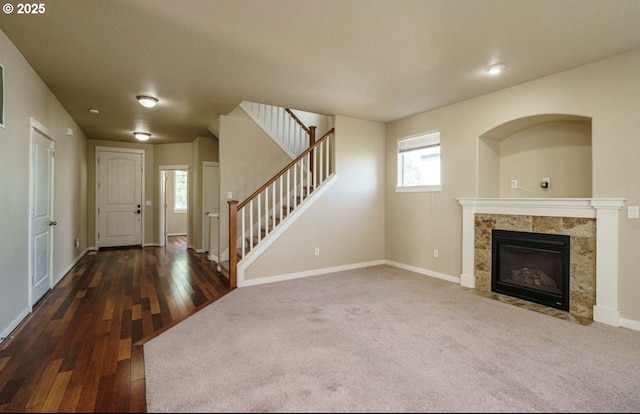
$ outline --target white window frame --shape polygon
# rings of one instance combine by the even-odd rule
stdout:
[[[442,187],[442,157],[440,135],[440,130],[434,130],[406,137],[402,137],[397,140],[397,167],[396,188],[396,192],[428,192],[441,191]],[[401,185],[400,181],[403,174],[403,166],[401,162],[401,153],[405,151],[425,145],[430,146],[439,147],[440,151],[439,155],[440,167],[440,177],[439,184],[435,185],[421,185],[415,186]]]
[[[188,210],[188,171],[184,170],[174,170],[174,184],[173,193],[174,197],[173,204],[173,213],[186,213]],[[179,173],[185,175],[185,186],[186,186],[185,190],[187,195],[186,204],[184,207],[177,207],[178,198],[177,200],[178,190],[178,181],[177,177]]]

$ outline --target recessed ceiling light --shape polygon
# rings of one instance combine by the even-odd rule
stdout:
[[[89,109],[89,113],[94,115],[98,115],[100,113],[98,109],[92,108],[93,109]]]
[[[497,75],[501,73],[502,73],[505,68],[505,64],[495,64],[490,66],[489,66],[484,69],[485,71],[486,72],[492,75]]]
[[[148,108],[152,108],[153,107],[158,103],[158,99],[154,98],[155,97],[139,95],[136,98],[140,104]]]
[[[151,134],[146,132],[134,132],[133,134],[137,140],[138,139],[140,141],[146,141],[150,139]]]

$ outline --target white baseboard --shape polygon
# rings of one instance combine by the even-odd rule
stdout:
[[[219,263],[218,256],[210,253],[207,257],[209,261],[213,261],[217,263]]]
[[[158,247],[161,245],[158,243],[146,243],[141,246],[143,247]]]
[[[361,268],[384,264],[385,260],[377,260],[375,261],[365,262],[319,269],[274,276],[247,280],[243,280],[241,285],[240,283],[240,279],[238,279],[238,287],[242,287],[276,282],[320,275]]]
[[[433,277],[455,283],[460,284],[460,277],[445,274],[430,270],[409,265],[389,260],[384,260],[385,264],[395,267],[425,275]]]
[[[620,318],[620,326],[626,328],[631,329],[636,331],[640,331],[640,321],[630,320],[631,319]]]
[[[10,335],[16,328],[30,313],[30,309],[27,307],[21,311],[15,319],[6,327],[0,333],[0,344],[2,344]]]
[[[56,278],[53,282],[53,286],[55,287],[68,273],[89,251],[89,249],[86,249],[81,253],[73,260],[71,264],[66,267]]]
[[[167,236],[187,236],[187,233],[181,232],[177,233],[167,233]]]

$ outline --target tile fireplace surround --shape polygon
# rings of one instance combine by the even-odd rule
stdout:
[[[614,326],[620,326],[620,314],[618,304],[618,252],[619,210],[623,207],[625,199],[619,198],[461,198],[457,200],[463,208],[462,272],[459,284],[486,293],[491,293],[491,229],[497,229],[571,235],[570,314],[579,318],[588,319]]]

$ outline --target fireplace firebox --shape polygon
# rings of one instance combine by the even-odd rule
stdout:
[[[570,236],[566,235],[502,230],[492,229],[491,265],[491,288],[493,292],[500,293],[566,311],[569,310],[570,250]]]

